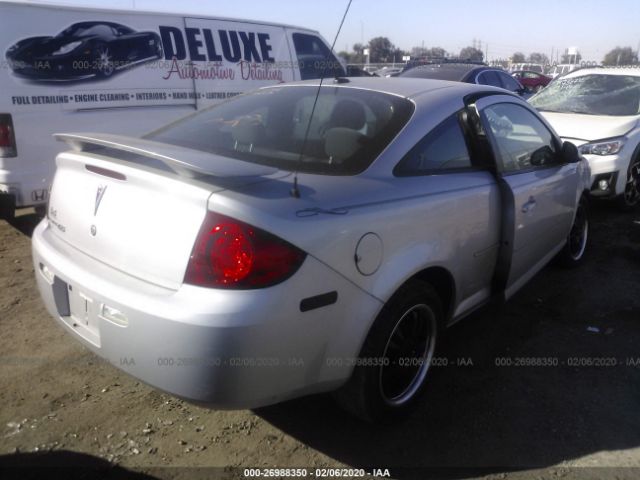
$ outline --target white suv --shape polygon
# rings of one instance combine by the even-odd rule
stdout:
[[[588,159],[592,171],[591,196],[615,199],[623,210],[629,210],[640,204],[640,68],[595,68],[575,71],[553,82],[541,92],[530,99],[530,103],[542,113],[562,138],[575,144],[583,156]]]

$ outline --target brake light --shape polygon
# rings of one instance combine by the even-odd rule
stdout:
[[[283,282],[296,272],[306,257],[305,253],[296,247],[274,235],[237,220],[209,211],[200,230],[191,255],[185,276],[185,283],[198,286],[233,289],[252,289],[268,287]]]
[[[0,158],[14,157],[17,156],[17,152],[15,140],[15,136],[13,126],[11,114],[0,114]]]

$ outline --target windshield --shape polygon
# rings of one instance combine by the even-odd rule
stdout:
[[[640,113],[640,77],[627,75],[590,74],[571,78],[562,78],[553,82],[538,94],[528,101],[540,111],[546,111],[566,113],[577,113],[593,115],[604,115],[619,116],[636,115]]]
[[[58,38],[65,37],[82,37],[98,35],[100,36],[109,35],[113,35],[113,31],[108,25],[102,24],[74,24],[57,35]]]
[[[342,87],[323,87],[319,96],[313,118],[309,121],[318,88],[311,86],[271,88],[240,96],[183,119],[148,135],[149,139],[256,163],[268,165],[284,170],[298,170],[303,172],[334,175],[351,175],[359,173],[369,166],[407,122],[413,111],[413,104],[406,99],[378,92]]]

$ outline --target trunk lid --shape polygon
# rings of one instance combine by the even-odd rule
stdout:
[[[114,268],[141,279],[167,288],[176,289],[180,287],[192,249],[207,210],[208,200],[212,193],[221,191],[228,187],[257,182],[279,171],[270,168],[148,141],[103,135],[58,135],[78,151],[61,153],[57,159],[57,169],[52,188],[47,216],[55,235],[82,252]]]

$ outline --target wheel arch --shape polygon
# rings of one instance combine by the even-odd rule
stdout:
[[[429,284],[436,292],[442,303],[443,310],[445,317],[445,323],[451,319],[455,309],[456,289],[456,285],[454,277],[446,268],[438,266],[432,266],[418,272],[405,282],[400,288],[411,280],[416,279]]]

